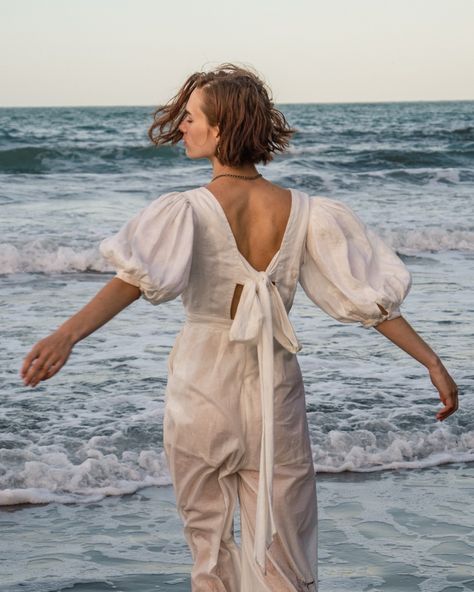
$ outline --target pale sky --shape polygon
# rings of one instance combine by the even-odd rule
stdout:
[[[0,0],[0,106],[133,105],[156,105],[167,101],[179,88],[189,74],[229,61],[253,66],[270,85],[275,103],[316,102],[364,102],[426,100],[474,100],[474,0],[239,0],[231,2],[224,0]]]

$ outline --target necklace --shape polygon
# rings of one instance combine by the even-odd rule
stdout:
[[[248,180],[254,180],[260,177],[262,177],[262,174],[260,173],[254,176],[249,176],[239,175],[227,173],[217,175],[211,179],[211,182],[220,177],[225,176],[233,177]]]

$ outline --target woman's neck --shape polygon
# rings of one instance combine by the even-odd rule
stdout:
[[[216,158],[211,161],[213,169],[212,178],[222,174],[229,175],[249,176],[252,177],[258,174],[258,170],[256,168],[253,164],[244,165],[240,167],[235,167],[224,165]]]

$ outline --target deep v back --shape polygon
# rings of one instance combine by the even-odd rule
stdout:
[[[234,233],[227,214],[219,199],[207,187],[203,186],[201,188],[215,201],[219,211],[221,213],[224,224],[228,233],[230,242],[244,265],[248,266],[252,271],[263,271],[268,272],[276,264],[279,255],[287,239],[295,208],[294,207],[294,198],[293,191],[289,188],[290,194],[290,211],[286,221],[285,228],[282,234],[279,242],[279,246],[263,269],[256,269],[244,255],[239,247],[238,242]]]

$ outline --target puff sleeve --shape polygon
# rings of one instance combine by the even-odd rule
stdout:
[[[412,279],[409,270],[398,256],[376,233],[366,226],[348,206],[337,200],[323,197],[316,197],[311,200],[306,242],[299,281],[308,297],[325,312],[340,322],[360,322],[364,328],[373,327],[385,320],[391,319],[401,316],[399,307],[411,288]],[[381,311],[377,304],[382,306],[387,314]]]
[[[155,305],[175,298],[185,289],[189,279],[193,247],[193,210],[187,196],[178,192],[170,192],[162,195],[140,211],[132,218],[115,234],[103,240],[99,246],[100,253],[116,270],[116,277],[139,288],[144,298]]]

